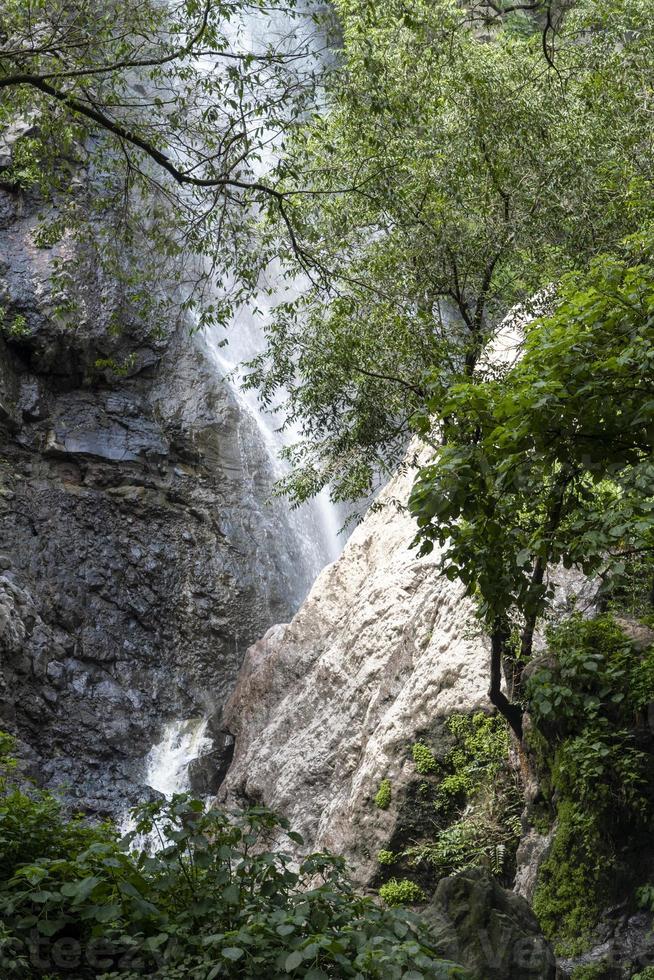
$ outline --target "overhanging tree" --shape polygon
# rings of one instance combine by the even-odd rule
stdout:
[[[289,213],[312,259],[312,281],[297,302],[284,304],[269,331],[267,352],[253,364],[251,382],[268,402],[288,390],[287,411],[303,438],[287,454],[295,469],[281,487],[299,502],[329,483],[336,500],[369,493],[401,460],[413,424],[425,404],[428,372],[436,362],[453,378],[472,373],[480,352],[508,309],[638,229],[652,186],[650,99],[644,80],[654,65],[654,31],[643,0],[618,0],[610,5],[584,0],[547,30],[547,51],[543,44],[544,16],[533,19],[511,4],[497,4],[513,12],[502,17],[487,4],[461,4],[451,0],[407,4],[394,0],[371,4],[341,0],[337,5],[345,38],[342,66],[324,112],[300,132],[288,153],[294,178],[316,193],[291,200]]]
[[[316,84],[318,39],[294,0],[176,0],[172,2],[118,0],[95,4],[62,0],[2,0],[0,7],[0,131],[22,123],[22,137],[14,142],[12,167],[1,176],[6,186],[38,188],[43,200],[54,206],[39,240],[46,244],[91,226],[96,216],[112,211],[117,242],[103,241],[100,257],[110,263],[125,242],[137,236],[155,253],[158,266],[171,273],[182,257],[201,256],[190,278],[209,278],[231,284],[235,297],[256,287],[258,275],[269,256],[255,232],[256,220],[269,209],[280,215],[290,241],[297,246],[285,209],[287,191],[279,188],[279,160],[270,147],[312,102]],[[214,298],[206,298],[201,310],[205,317],[220,313]]]
[[[628,559],[654,550],[654,276],[652,269],[654,238],[651,229],[627,241],[622,255],[597,259],[587,273],[571,275],[563,282],[555,313],[528,326],[522,360],[501,378],[475,378],[444,386],[437,375],[424,424],[427,429],[439,418],[444,441],[433,461],[420,472],[409,505],[417,518],[423,554],[437,542],[442,549],[442,569],[449,578],[459,580],[478,601],[479,616],[492,641],[490,698],[521,736],[521,674],[532,655],[535,627],[550,607],[555,588],[549,574],[560,564],[613,585],[625,576]],[[502,691],[503,667],[509,682],[509,699]]]

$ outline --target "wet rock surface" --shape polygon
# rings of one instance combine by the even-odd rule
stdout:
[[[281,506],[267,504],[274,475],[260,432],[220,376],[203,341],[176,318],[149,324],[121,305],[115,289],[91,263],[82,264],[74,287],[78,312],[74,322],[61,322],[53,296],[52,271],[68,245],[37,249],[34,242],[36,204],[15,190],[0,187],[0,305],[3,311],[0,332],[0,725],[17,735],[32,771],[45,785],[62,787],[68,802],[89,811],[114,812],[136,796],[146,754],[167,720],[213,713],[227,698],[247,646],[274,622],[289,617],[305,571]],[[120,330],[115,329],[116,308],[121,307]],[[129,365],[118,373],[106,364]]]

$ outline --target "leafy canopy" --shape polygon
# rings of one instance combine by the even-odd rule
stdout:
[[[338,0],[344,42],[342,59],[324,112],[300,130],[289,149],[289,166],[315,194],[293,198],[289,211],[311,258],[311,282],[297,301],[284,304],[269,331],[267,352],[252,365],[251,382],[268,402],[286,388],[289,418],[302,429],[302,439],[287,452],[295,470],[280,487],[298,502],[329,483],[337,500],[369,493],[402,458],[415,419],[423,410],[434,364],[453,377],[472,370],[480,352],[508,309],[638,229],[651,200],[651,128],[647,79],[654,66],[654,27],[644,0],[582,0],[548,32],[548,61],[543,53],[542,20],[515,15],[498,18],[488,5],[428,0],[363,3]]]
[[[37,237],[41,244],[50,244],[66,234],[89,234],[97,217],[111,212],[114,225],[99,247],[99,258],[118,277],[120,251],[137,239],[146,265],[149,252],[157,282],[169,275],[184,282],[186,296],[193,280],[219,282],[223,288],[223,305],[208,291],[199,312],[206,319],[225,319],[236,300],[253,290],[269,256],[256,229],[259,214],[271,208],[283,216],[285,197],[278,188],[280,163],[270,144],[312,103],[316,79],[318,38],[313,38],[312,19],[291,0],[175,0],[171,3],[125,0],[96,4],[58,0],[2,0],[0,7],[0,128],[9,140],[13,160],[1,179],[8,186],[37,189],[52,210],[44,209],[44,223]]]
[[[491,630],[515,616],[522,622],[543,614],[552,595],[544,576],[548,565],[578,566],[588,575],[616,578],[626,573],[626,556],[651,550],[654,543],[654,466],[651,459],[654,428],[654,276],[652,269],[652,231],[629,239],[620,256],[597,258],[586,273],[571,274],[563,282],[553,313],[528,325],[522,359],[501,377],[474,378],[451,385],[436,371],[428,411],[441,422],[443,441],[433,460],[419,475],[409,504],[418,521],[423,553],[438,542],[443,549],[443,568],[449,577],[459,579],[480,601],[480,615]]]

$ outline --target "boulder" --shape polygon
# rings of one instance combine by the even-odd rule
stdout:
[[[483,871],[469,871],[441,880],[431,902],[422,913],[434,930],[435,939],[443,955],[465,967],[474,980],[556,980],[556,962],[552,948],[543,936],[533,913],[525,900],[503,888]]]

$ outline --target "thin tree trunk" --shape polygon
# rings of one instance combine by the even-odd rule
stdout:
[[[502,679],[502,665],[507,637],[506,631],[498,624],[493,631],[491,638],[491,656],[489,698],[491,702],[505,718],[519,741],[522,741],[523,734],[522,715],[522,709],[520,705],[509,701],[501,689]]]

